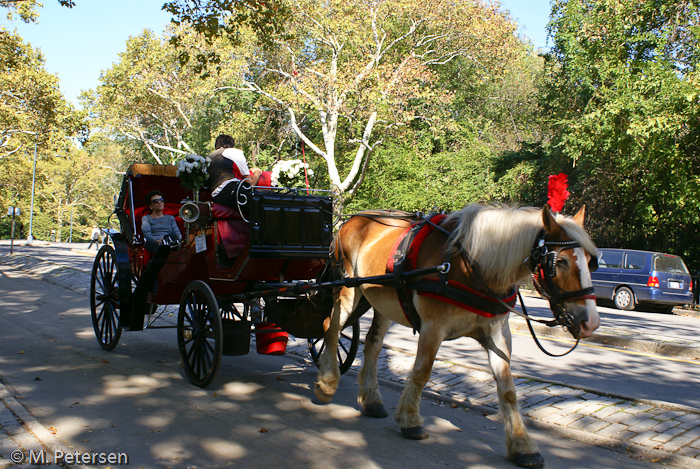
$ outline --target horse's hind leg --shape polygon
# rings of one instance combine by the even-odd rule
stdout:
[[[317,397],[324,402],[330,402],[336,392],[341,375],[338,363],[337,351],[341,327],[341,317],[346,317],[350,313],[342,314],[345,312],[349,312],[353,310],[355,296],[354,289],[346,288],[342,288],[335,298],[333,309],[330,319],[330,323],[324,337],[324,348],[319,358],[317,380],[315,384],[314,391]]]
[[[372,324],[365,339],[363,364],[358,377],[359,386],[358,403],[362,406],[364,415],[369,417],[378,418],[388,417],[388,413],[383,404],[383,401],[378,389],[377,374],[377,361],[382,348],[384,337],[393,322],[375,310]]]
[[[432,372],[433,363],[444,336],[441,331],[424,322],[420,332],[417,354],[413,369],[406,386],[401,396],[395,417],[404,437],[410,439],[426,439],[430,436],[423,426],[423,419],[420,414],[420,402],[422,391]]]
[[[516,391],[511,372],[510,364],[511,348],[511,334],[506,320],[501,328],[494,327],[491,337],[487,337],[482,343],[488,354],[490,365],[496,380],[500,411],[504,420],[507,454],[508,458],[514,460],[518,466],[529,468],[544,468],[544,459],[539,453],[537,445],[528,434],[519,410]]]

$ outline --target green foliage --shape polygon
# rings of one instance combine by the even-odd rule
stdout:
[[[173,15],[173,23],[179,26],[188,25],[193,31],[202,36],[211,44],[218,38],[225,38],[235,45],[240,45],[243,41],[242,25],[250,26],[264,46],[268,47],[272,45],[272,38],[285,34],[285,25],[291,13],[287,3],[281,0],[212,0],[205,2],[182,0],[174,0],[164,4],[162,8]],[[183,33],[177,33],[172,36],[170,41],[173,46],[180,48],[178,57],[181,64],[184,65],[194,58],[195,66],[198,72],[213,67],[220,70],[222,63],[222,54],[215,50],[200,51],[194,54],[181,46],[186,40]]]
[[[429,211],[435,209],[452,211],[457,210],[470,203],[491,201],[497,193],[493,170],[494,157],[486,147],[475,142],[471,147],[456,151],[447,151],[433,154],[424,152],[400,142],[390,142],[375,153],[367,172],[366,181],[348,207],[349,211],[374,208],[392,208],[410,211]]]
[[[6,156],[27,150],[31,151],[35,143],[42,145],[60,145],[61,136],[77,135],[84,127],[82,120],[84,114],[76,111],[68,104],[60,93],[57,76],[47,73],[44,67],[44,59],[40,52],[31,48],[22,38],[0,27],[0,96],[1,100],[0,113],[0,165]]]
[[[7,13],[6,18],[11,21],[15,20],[15,16],[18,16],[20,20],[27,23],[35,22],[39,15],[36,9],[37,6],[43,6],[36,0],[5,0],[0,3],[0,7],[7,9]],[[71,0],[57,0],[60,5],[71,9],[76,4]]]
[[[698,214],[700,207],[698,110],[700,82],[697,69],[700,32],[697,25],[700,9],[696,2],[672,0],[619,1],[605,0],[561,0],[554,3],[551,25],[555,45],[547,61],[547,83],[543,101],[556,133],[551,157],[567,159],[575,164],[576,183],[575,191],[592,212],[594,238],[602,246],[623,246],[667,251],[690,256],[690,265],[700,265],[700,254]]]

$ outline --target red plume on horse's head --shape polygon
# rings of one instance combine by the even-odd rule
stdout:
[[[548,204],[553,212],[561,212],[562,209],[567,198],[570,194],[567,189],[568,187],[568,179],[567,175],[563,173],[559,173],[558,175],[550,175],[548,185]]]

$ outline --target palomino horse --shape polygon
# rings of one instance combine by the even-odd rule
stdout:
[[[485,303],[483,296],[502,307],[504,302],[492,298],[509,298],[514,303],[515,288],[531,274],[546,296],[555,315],[568,318],[562,322],[576,339],[590,336],[600,324],[593,293],[588,263],[596,258],[597,249],[583,228],[584,208],[573,217],[552,214],[546,205],[542,210],[531,208],[505,208],[471,205],[432,224],[432,231],[424,237],[409,269],[422,269],[450,262],[450,270],[433,275],[460,291],[477,291],[475,302]],[[420,333],[415,363],[394,415],[404,437],[411,439],[428,439],[419,410],[421,393],[430,376],[435,358],[442,341],[466,336],[476,339],[487,352],[490,365],[496,381],[500,410],[504,420],[508,457],[521,467],[544,467],[544,459],[526,430],[519,409],[510,368],[511,338],[506,307],[496,313],[471,308],[469,296],[461,296],[458,301],[419,291],[414,282],[410,284],[403,303],[398,292],[403,289],[395,282],[390,285],[365,284],[354,287],[345,286],[334,291],[334,306],[325,338],[326,346],[320,358],[315,393],[323,402],[329,402],[337,391],[340,375],[335,351],[342,326],[364,297],[374,309],[374,318],[364,345],[364,362],[360,372],[358,402],[368,417],[384,417],[388,415],[378,390],[377,363],[384,337],[393,321],[417,329]],[[388,262],[411,222],[393,217],[390,212],[372,211],[354,215],[342,226],[334,242],[331,259],[346,278],[379,276],[386,273]],[[411,321],[404,309],[411,308],[411,302],[420,319]]]

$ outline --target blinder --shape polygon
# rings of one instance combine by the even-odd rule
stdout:
[[[552,279],[556,276],[556,267],[558,258],[561,251],[568,249],[573,249],[582,246],[576,241],[547,241],[544,229],[539,233],[530,255],[526,260],[529,265],[530,271],[534,273],[540,267],[543,273],[547,278]],[[589,273],[598,270],[598,260],[596,256],[592,256],[588,262]],[[555,248],[550,250],[551,246]]]

